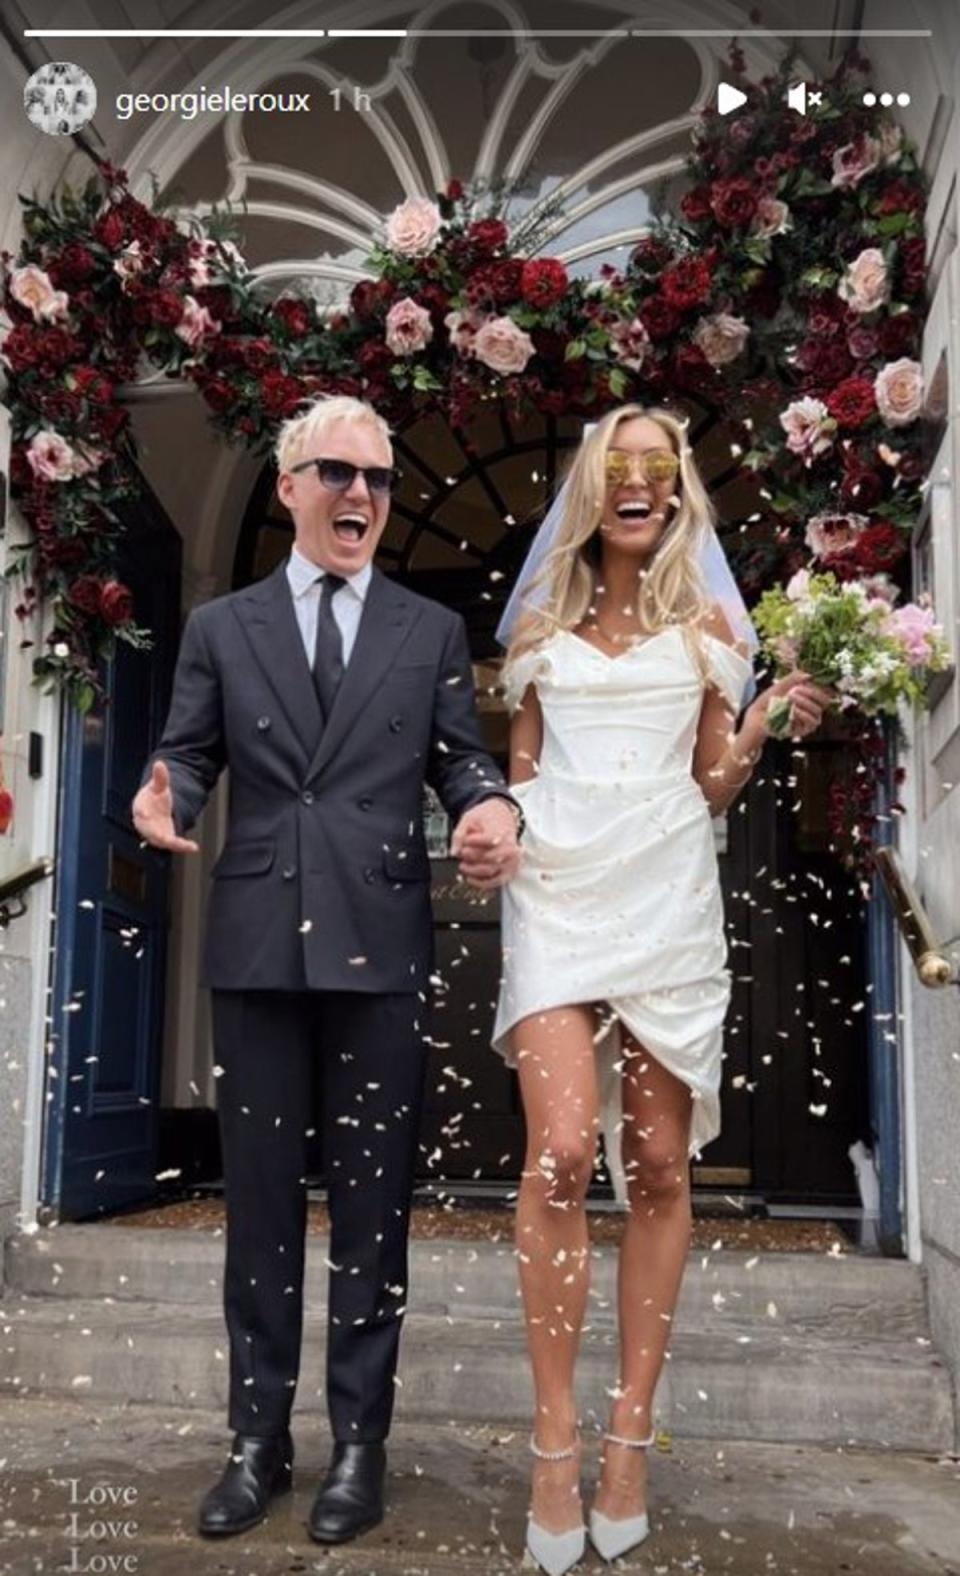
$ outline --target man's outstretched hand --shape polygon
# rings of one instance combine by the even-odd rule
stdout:
[[[151,779],[137,792],[132,804],[132,818],[136,829],[142,839],[152,846],[174,852],[200,852],[198,843],[177,835],[173,818],[173,798],[168,767],[161,761],[154,763]]]

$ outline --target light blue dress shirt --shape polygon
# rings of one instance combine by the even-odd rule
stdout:
[[[315,651],[317,620],[324,571],[293,546],[286,571],[298,624],[307,656],[308,666],[312,669]],[[346,583],[334,593],[331,603],[333,613],[342,637],[344,669],[348,665],[357,634],[366,594],[372,575],[372,565],[369,561],[353,575],[344,577]]]

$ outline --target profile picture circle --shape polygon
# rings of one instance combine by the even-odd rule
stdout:
[[[85,69],[73,63],[60,61],[45,64],[29,77],[24,87],[24,108],[31,123],[46,134],[56,136],[72,135],[90,120],[96,112],[97,94],[94,81]]]

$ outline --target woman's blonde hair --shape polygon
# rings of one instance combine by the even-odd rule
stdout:
[[[593,601],[600,571],[602,544],[598,529],[607,499],[606,459],[620,425],[637,417],[654,421],[663,431],[680,463],[676,489],[680,501],[644,572],[639,577],[636,610],[640,631],[649,636],[674,623],[693,628],[707,615],[710,603],[700,568],[700,556],[705,534],[714,524],[715,513],[687,441],[686,422],[664,408],[628,404],[608,412],[580,444],[567,476],[566,504],[551,550],[527,589],[526,607],[521,609],[505,659],[505,666],[561,629],[572,629],[582,621]],[[696,642],[698,667],[703,671],[701,642]]]
[[[288,469],[303,456],[307,446],[315,442],[322,432],[335,423],[348,422],[366,425],[377,431],[390,444],[391,430],[384,418],[369,403],[349,395],[330,395],[317,398],[306,410],[284,422],[279,430],[274,448],[274,455],[279,473]]]

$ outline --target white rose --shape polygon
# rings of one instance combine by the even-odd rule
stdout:
[[[887,299],[889,288],[888,272],[883,253],[879,248],[867,248],[849,265],[838,287],[838,294],[856,313],[865,314],[873,311]]]
[[[35,321],[52,321],[67,315],[69,303],[67,293],[55,289],[47,273],[35,265],[29,264],[12,271],[10,278],[10,293],[19,304],[32,312]]]
[[[388,218],[386,227],[387,245],[393,251],[404,256],[418,256],[427,254],[433,249],[441,226],[441,215],[436,204],[423,196],[408,199],[397,207]]]

